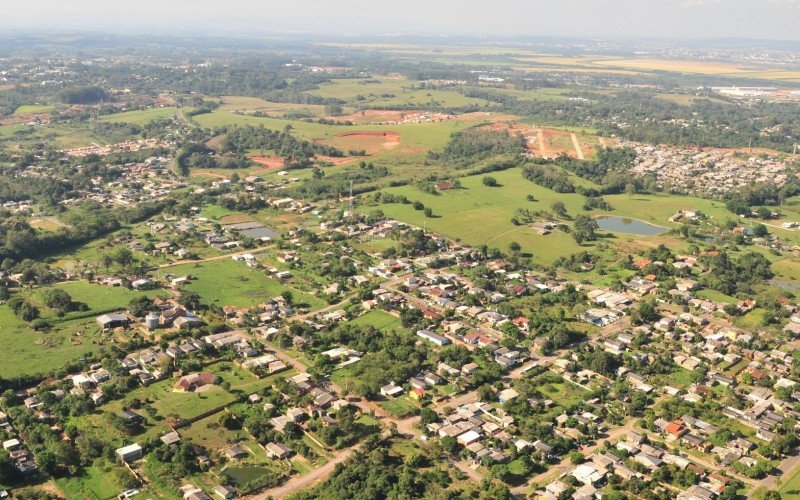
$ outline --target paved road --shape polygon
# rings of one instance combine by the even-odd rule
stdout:
[[[800,466],[800,453],[797,449],[793,451],[795,454],[782,461],[778,468],[781,472],[779,474],[771,475],[759,481],[757,485],[769,489],[773,489],[777,488],[776,482],[778,477],[781,477],[784,482],[792,477],[792,474],[797,471]]]

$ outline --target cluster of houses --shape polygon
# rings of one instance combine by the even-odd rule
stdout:
[[[626,145],[634,148],[637,154],[636,163],[632,170],[632,174],[642,176],[653,173],[662,186],[669,185],[672,189],[696,194],[706,197],[719,198],[731,191],[735,192],[748,184],[771,183],[781,186],[791,179],[794,175],[783,160],[771,156],[742,158],[734,152],[715,149],[707,150],[685,149],[660,145],[655,146],[630,143]]]
[[[0,411],[0,431],[2,431],[3,441],[2,445],[5,453],[7,453],[19,473],[25,476],[35,473],[38,469],[33,456],[18,435],[6,413]]]
[[[700,478],[698,483],[677,494],[677,498],[684,500],[712,500],[724,491],[730,482],[730,478],[699,466],[684,457],[669,452],[659,444],[651,441],[647,436],[635,431],[628,431],[614,446],[615,450],[604,450],[594,453],[583,463],[572,467],[558,479],[549,483],[536,493],[537,498],[555,500],[567,496],[579,500],[588,500],[597,498],[610,478],[614,476],[622,483],[650,476],[661,467],[672,466],[680,470],[691,470]],[[566,481],[567,475],[575,480]]]

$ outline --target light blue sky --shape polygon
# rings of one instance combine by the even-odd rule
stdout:
[[[174,29],[197,34],[199,29],[210,33],[297,32],[331,34],[447,34],[560,36],[583,37],[615,36],[697,38],[731,37],[800,40],[800,0],[394,0],[124,0],[0,0],[2,16],[1,28],[19,28],[35,30],[46,28],[75,28],[114,32],[163,32]]]

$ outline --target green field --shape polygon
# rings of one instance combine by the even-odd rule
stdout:
[[[46,331],[35,331],[25,322],[17,318],[7,305],[0,305],[0,341],[5,349],[6,357],[4,363],[0,364],[0,376],[8,378],[51,372],[88,353],[97,351],[103,345],[114,342],[108,334],[103,334],[95,321],[97,315],[114,310],[123,309],[132,298],[140,295],[157,296],[159,291],[141,292],[133,292],[120,287],[107,287],[82,281],[64,283],[57,286],[69,293],[75,301],[88,304],[90,311],[70,313],[63,318],[57,318],[52,311],[41,302],[41,288],[27,289],[20,293],[40,308],[43,317],[53,322],[53,327]]]
[[[389,193],[406,196],[410,201],[419,201],[433,210],[434,218],[426,218],[422,211],[415,210],[411,204],[382,204],[377,207],[388,217],[411,223],[429,230],[442,233],[471,245],[486,244],[506,251],[512,241],[518,242],[524,250],[533,254],[535,260],[549,264],[557,257],[580,251],[580,247],[570,235],[557,231],[544,236],[528,226],[516,226],[510,222],[519,207],[533,210],[550,210],[550,205],[557,200],[563,201],[570,214],[582,213],[583,197],[576,194],[560,194],[523,179],[519,168],[493,173],[501,187],[489,188],[482,184],[482,175],[462,178],[462,189],[446,191],[437,195],[429,194],[410,186],[384,189]],[[525,197],[530,194],[534,195],[538,202],[528,202]],[[376,207],[364,206],[363,211],[370,211]]]
[[[120,122],[138,125],[144,124],[154,119],[174,116],[177,110],[177,107],[161,107],[159,108],[153,108],[115,113],[101,116],[99,120],[110,122]]]
[[[121,487],[117,485],[112,472],[115,467],[114,465],[101,462],[96,462],[95,464],[82,470],[80,475],[56,480],[56,484],[64,493],[68,499],[106,500],[113,497],[122,491]]]
[[[264,271],[251,269],[242,264],[231,259],[223,259],[212,262],[180,265],[168,268],[169,273],[177,275],[191,275],[196,278],[183,288],[198,293],[206,303],[210,304],[214,303],[220,306],[231,305],[237,307],[253,307],[288,290],[293,292],[295,304],[307,304],[313,309],[320,308],[324,304],[322,300],[310,295],[292,289],[281,283],[266,276]]]

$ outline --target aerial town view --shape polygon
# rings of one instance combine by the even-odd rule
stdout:
[[[0,472],[0,499],[580,500],[669,500],[800,499],[800,2],[793,0],[358,1],[58,0],[0,0]]]

